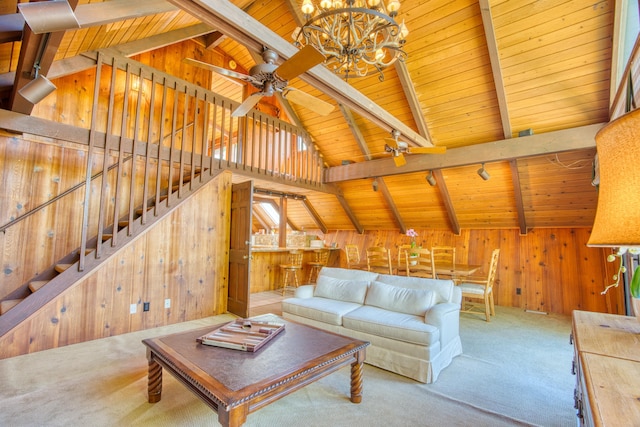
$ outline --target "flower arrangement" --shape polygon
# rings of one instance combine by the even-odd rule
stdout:
[[[617,259],[619,259],[619,267],[617,273],[613,275],[613,279],[615,282],[607,286],[601,293],[603,295],[607,293],[610,288],[614,287],[618,287],[622,276],[627,270],[623,264],[622,257],[627,251],[632,254],[636,254],[640,253],[640,248],[619,247],[615,254],[610,254],[607,258],[607,262],[613,262]],[[635,270],[632,279],[630,290],[631,296],[634,298],[640,298],[640,265]]]
[[[418,237],[418,235],[416,231],[412,228],[408,229],[407,228],[406,234],[411,240],[411,247],[412,249],[416,247],[416,237]],[[413,252],[409,255],[414,256],[418,254]]]

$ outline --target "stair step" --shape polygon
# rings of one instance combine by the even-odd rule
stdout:
[[[55,269],[57,272],[61,273],[65,271],[70,268],[73,264],[56,264]]]
[[[22,301],[24,300],[22,299],[14,299],[10,300],[5,300],[0,302],[0,315],[4,314],[9,310],[15,306]]]
[[[114,236],[111,234],[103,234],[102,237],[102,241],[104,242],[112,238]]]
[[[35,292],[39,289],[43,287],[45,284],[49,282],[49,280],[41,280],[39,281],[31,281],[28,286],[31,291],[31,292]]]

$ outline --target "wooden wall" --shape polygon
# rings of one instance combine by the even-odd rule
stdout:
[[[0,339],[0,358],[4,358],[104,337],[216,315],[226,312],[228,258],[229,208],[231,178],[229,173],[223,173],[197,193],[188,201],[131,244],[117,253],[94,273],[77,284],[21,325]],[[143,302],[150,302],[150,311],[143,312]],[[165,299],[171,299],[171,308],[164,309]],[[131,303],[136,306],[136,314],[130,314]]]
[[[614,266],[605,260],[610,250],[585,247],[591,231],[587,228],[557,229],[532,229],[524,236],[514,229],[496,230],[463,230],[459,236],[447,231],[418,229],[417,244],[428,248],[435,245],[455,246],[457,259],[460,263],[479,264],[488,264],[491,252],[495,248],[501,249],[495,296],[496,305],[516,307],[528,310],[569,315],[574,309],[624,314],[624,303],[619,289],[614,289],[604,296],[600,293],[611,281]],[[370,231],[360,235],[354,231],[341,231],[326,233],[323,238],[328,244],[335,243],[342,248],[349,243],[358,244],[362,258],[368,246],[384,246],[391,249],[392,257],[396,258],[398,245],[410,243],[410,238],[396,231]],[[344,251],[339,262],[346,268]]]

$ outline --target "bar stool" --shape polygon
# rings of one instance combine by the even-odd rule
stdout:
[[[290,279],[289,280],[290,273],[294,273],[293,274],[294,283],[296,288],[299,286],[299,282],[297,272],[301,270],[302,268],[303,251],[294,250],[289,252],[286,264],[280,264],[280,268],[284,271],[284,275],[282,291],[282,295],[284,295],[287,286]]]
[[[318,275],[322,267],[326,266],[327,264],[330,252],[329,249],[323,248],[325,249],[318,249],[314,251],[315,255],[314,257],[314,261],[310,262],[307,264],[310,268],[309,274],[308,283],[315,283]]]

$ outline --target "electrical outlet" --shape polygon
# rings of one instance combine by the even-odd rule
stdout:
[[[133,303],[134,304],[130,304],[130,314],[135,314],[137,311],[137,304]]]
[[[516,288],[516,293],[517,295],[521,295],[521,288]]]
[[[144,312],[148,312],[150,309],[150,303],[148,302],[144,302],[143,305],[143,310]]]
[[[166,308],[170,308],[171,306],[171,300],[169,299],[165,299],[164,306]]]

